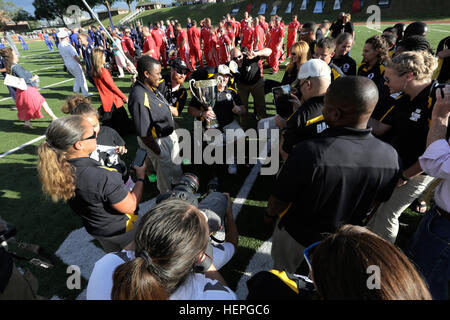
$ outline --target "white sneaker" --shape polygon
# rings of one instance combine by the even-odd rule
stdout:
[[[228,173],[231,175],[235,175],[237,172],[237,166],[235,163],[233,164],[228,165]]]

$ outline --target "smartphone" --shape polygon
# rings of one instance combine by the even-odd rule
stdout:
[[[439,89],[442,98],[444,98],[444,93],[442,89],[444,89],[446,85],[449,85],[449,83],[441,83],[443,84],[439,84],[436,86],[436,90]]]
[[[289,85],[285,85],[281,86],[272,88],[274,103],[277,112],[281,117],[286,118],[288,117],[292,114],[293,110],[293,105],[291,101],[290,102],[291,96],[291,86]]]
[[[135,157],[130,167],[131,167],[132,170],[134,166],[136,166],[141,167],[144,163],[145,160],[147,156],[147,152],[145,149],[139,148],[136,153]]]

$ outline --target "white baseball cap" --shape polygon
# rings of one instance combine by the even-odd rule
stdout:
[[[320,59],[310,59],[302,65],[298,73],[297,78],[298,79],[302,79],[318,77],[327,79],[331,82],[331,70],[327,63]]]
[[[228,75],[232,76],[232,74],[229,67],[227,65],[221,64],[223,65],[219,65],[218,68],[217,73],[219,74]]]
[[[57,37],[60,38],[64,38],[69,36],[67,31],[63,30],[61,32],[60,30],[57,34]]]

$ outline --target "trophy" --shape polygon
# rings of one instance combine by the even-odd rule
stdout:
[[[202,105],[208,109],[208,111],[212,111],[212,107],[216,104],[218,90],[217,87],[217,79],[201,80],[196,81],[195,79],[191,79],[189,82],[190,89],[193,95]],[[218,128],[219,126],[216,117],[211,119],[207,119],[206,126],[207,129]]]

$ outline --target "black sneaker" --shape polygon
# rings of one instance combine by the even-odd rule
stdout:
[[[211,179],[208,184],[208,193],[217,192],[218,192],[219,184],[218,178],[216,177],[215,177]]]

